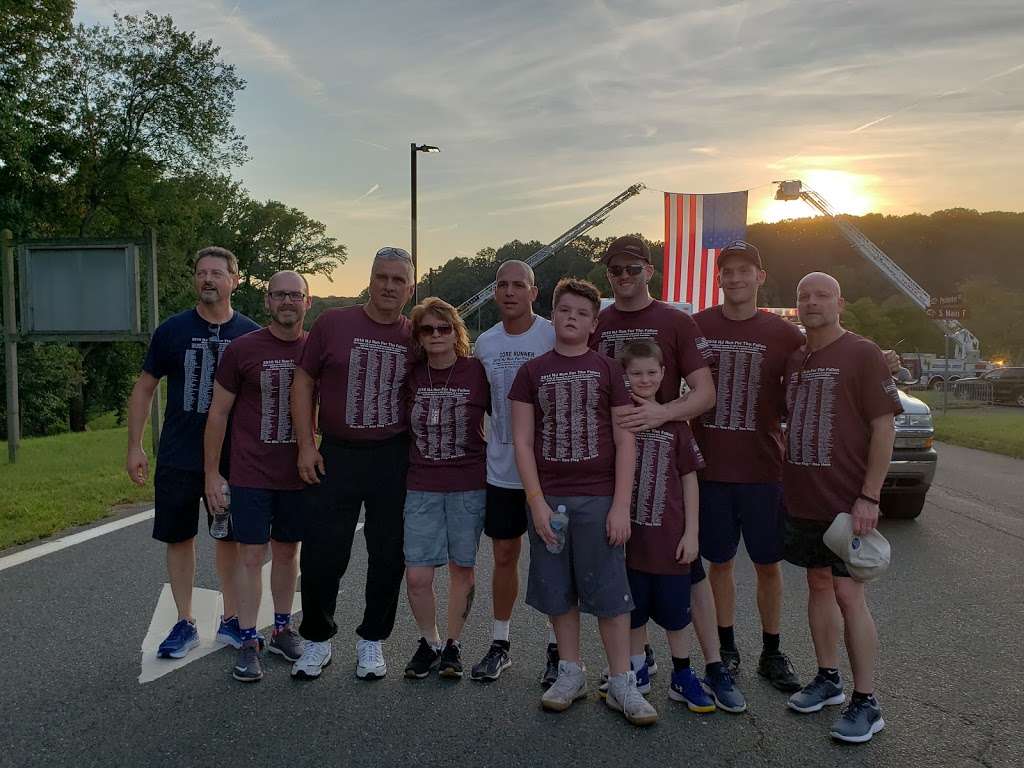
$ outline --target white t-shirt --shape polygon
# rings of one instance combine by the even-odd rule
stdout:
[[[516,374],[522,364],[553,349],[555,341],[553,325],[545,318],[535,316],[533,324],[526,332],[516,335],[508,334],[500,321],[479,336],[475,344],[474,355],[483,363],[490,386],[492,409],[487,447],[487,482],[498,487],[518,489],[523,487],[516,466],[511,425],[511,408],[508,393]]]

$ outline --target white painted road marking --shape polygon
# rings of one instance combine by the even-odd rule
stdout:
[[[154,509],[149,510],[117,520],[74,534],[8,555],[0,559],[0,571],[19,565],[32,560],[92,539],[153,518]]]
[[[223,610],[222,596],[219,591],[201,588],[193,588],[193,611],[201,644],[181,659],[162,659],[155,656],[158,647],[177,620],[178,615],[169,583],[164,583],[148,630],[141,647],[141,670],[138,680],[140,684],[148,683],[226,646],[216,641],[215,636]],[[257,627],[262,630],[273,625],[273,605],[270,584],[270,572],[272,563],[268,561],[262,568],[262,597],[257,619]],[[301,612],[301,592],[295,592],[292,613]],[[357,533],[364,525],[361,521],[356,528]]]

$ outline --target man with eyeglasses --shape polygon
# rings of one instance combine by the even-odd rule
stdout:
[[[523,536],[527,529],[528,510],[525,491],[516,466],[511,427],[511,411],[508,393],[519,369],[524,363],[553,349],[555,340],[552,322],[533,313],[533,305],[538,293],[533,269],[523,261],[508,260],[497,269],[494,298],[501,320],[478,337],[473,354],[484,364],[491,391],[491,413],[487,446],[487,476],[484,532],[491,538],[494,562],[492,581],[493,636],[491,646],[482,660],[472,668],[471,679],[481,681],[496,680],[512,663],[510,653],[510,623],[519,588],[518,564]],[[549,687],[557,677],[559,658],[553,632],[549,627],[547,660],[540,684]]]
[[[301,657],[302,643],[290,620],[298,570],[298,552],[303,530],[303,483],[297,471],[297,451],[289,403],[293,374],[307,339],[302,322],[311,304],[306,278],[293,271],[281,271],[271,277],[263,303],[271,319],[268,326],[236,340],[226,350],[217,371],[213,399],[205,429],[204,450],[206,497],[214,510],[230,509],[231,525],[242,558],[239,617],[242,646],[231,674],[236,680],[253,683],[263,678],[256,621],[262,595],[262,567],[269,541],[272,558],[270,581],[274,611],[274,627],[267,649],[293,663]],[[224,496],[225,478],[220,471],[220,459],[230,416],[230,506]]]
[[[200,643],[191,604],[196,562],[195,540],[198,530],[199,501],[204,498],[203,435],[213,394],[214,379],[219,359],[232,340],[259,328],[254,321],[231,308],[231,295],[239,283],[238,262],[232,251],[211,245],[198,251],[194,260],[194,286],[199,300],[195,307],[170,317],[158,327],[151,340],[143,366],[128,402],[128,443],[126,470],[131,480],[141,486],[148,478],[149,462],[141,443],[152,399],[161,378],[167,377],[167,399],[154,479],[155,508],[153,537],[167,545],[167,570],[179,618],[157,650],[160,658],[181,658]],[[216,635],[217,640],[239,649],[242,643],[238,617],[239,562],[236,543],[231,536],[216,541],[216,566],[222,590],[224,611]],[[206,504],[208,525],[213,523],[210,505]],[[225,463],[221,474],[229,474]]]
[[[735,610],[734,563],[741,537],[754,566],[763,645],[757,669],[776,689],[792,693],[801,687],[790,659],[780,650],[780,623],[783,593],[782,568],[783,527],[781,415],[785,409],[783,379],[787,357],[804,344],[804,336],[794,324],[772,313],[758,311],[757,295],[767,276],[757,247],[744,241],[736,241],[724,247],[715,260],[724,301],[693,316],[706,341],[705,352],[715,380],[717,405],[691,423],[706,466],[700,473],[700,552],[710,562],[709,579],[714,594],[721,657],[734,675],[741,661],[734,634]]]
[[[819,671],[810,683],[790,697],[788,706],[799,713],[812,713],[847,701],[838,667],[838,644],[843,636],[853,672],[853,696],[829,732],[834,739],[854,743],[867,742],[886,725],[874,693],[874,676],[878,642],[876,627],[866,600],[865,584],[852,578],[847,566],[823,541],[823,535],[839,513],[850,513],[854,535],[866,534],[878,525],[880,492],[889,466],[895,437],[894,417],[902,412],[898,392],[883,354],[876,344],[843,328],[839,322],[844,303],[839,282],[826,273],[813,272],[803,277],[796,288],[799,319],[806,329],[806,345],[789,355],[785,376],[788,417],[783,483],[786,506],[784,557],[789,563],[806,569],[809,623]]]
[[[648,286],[654,272],[648,245],[642,237],[629,235],[612,240],[602,258],[614,296],[614,304],[601,311],[591,345],[594,349],[615,358],[626,344],[640,340],[653,340],[660,346],[664,360],[665,374],[655,402],[632,395],[634,406],[620,418],[619,425],[634,433],[657,428],[669,421],[690,421],[715,405],[715,389],[711,372],[703,355],[704,340],[694,320],[687,314],[651,297]],[[746,702],[720,658],[714,636],[716,624],[713,596],[699,556],[690,568],[692,621],[706,661],[705,683],[718,708],[734,713],[745,712]],[[647,644],[643,658],[630,659],[636,671],[649,675],[658,671],[653,652]],[[680,395],[683,381],[687,384],[687,393]],[[674,660],[673,666],[685,664],[685,660]]]
[[[368,557],[364,614],[356,633],[356,677],[368,680],[383,678],[387,671],[381,643],[392,633],[404,573],[403,520],[409,452],[408,417],[403,388],[411,361],[411,323],[401,312],[415,290],[411,256],[404,249],[389,247],[378,250],[371,268],[368,302],[364,305],[329,310],[316,318],[294,376],[291,401],[292,419],[298,446],[298,472],[307,487],[307,522],[300,559],[303,619],[298,631],[305,640],[302,656],[293,664],[292,675],[300,679],[317,679],[333,657],[331,639],[339,630],[334,618],[340,581],[347,567],[360,511],[365,505],[365,535]],[[314,393],[319,388],[318,426],[323,438],[318,449],[313,427]]]

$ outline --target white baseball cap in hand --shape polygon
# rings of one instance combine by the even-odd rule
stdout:
[[[888,570],[891,560],[891,548],[889,543],[876,528],[866,534],[858,535],[853,533],[853,517],[848,513],[840,513],[823,535],[823,541],[830,550],[843,560],[852,577],[857,581],[866,582],[875,580]]]

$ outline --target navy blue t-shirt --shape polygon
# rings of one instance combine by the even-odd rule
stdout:
[[[253,320],[236,311],[230,321],[219,325],[209,323],[193,308],[175,315],[160,324],[151,340],[142,369],[157,379],[167,377],[167,402],[164,414],[164,423],[159,444],[158,463],[180,469],[203,472],[203,434],[212,397],[215,371],[221,355],[231,340],[261,328]]]

